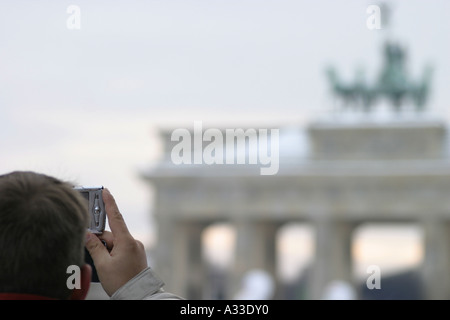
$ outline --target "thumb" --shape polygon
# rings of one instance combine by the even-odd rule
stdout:
[[[101,241],[95,234],[88,232],[87,231],[86,237],[86,241],[85,246],[92,258],[95,264],[97,264],[101,261],[108,257],[109,257],[109,253],[106,248]]]

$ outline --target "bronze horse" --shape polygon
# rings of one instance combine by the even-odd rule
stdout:
[[[338,76],[336,70],[330,66],[326,71],[333,93],[343,100],[344,106],[348,107],[351,106],[362,109],[363,111],[370,112],[373,108],[376,102],[385,97],[393,107],[396,112],[400,112],[402,108],[408,101],[412,103],[417,111],[423,111],[425,105],[428,98],[432,71],[431,66],[425,66],[422,77],[419,81],[410,81],[405,66],[405,52],[399,45],[387,42],[384,47],[384,64],[377,81],[372,87],[367,84],[361,73],[358,73],[354,82],[350,84],[343,83]]]

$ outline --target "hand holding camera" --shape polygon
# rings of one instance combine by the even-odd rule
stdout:
[[[93,260],[102,286],[106,293],[110,296],[132,278],[148,267],[146,254],[143,244],[139,241],[134,239],[128,230],[123,217],[118,208],[114,198],[107,188],[101,189],[101,196],[99,203],[104,202],[104,210],[100,208],[100,214],[98,224],[94,217],[90,227],[87,233],[86,248]],[[106,214],[111,232],[104,231],[104,224],[102,229],[96,228],[102,226],[102,212]],[[106,242],[106,246],[102,243],[101,239]],[[93,202],[95,205],[95,195]],[[103,232],[99,233],[100,229]]]

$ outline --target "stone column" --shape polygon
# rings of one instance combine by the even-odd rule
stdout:
[[[158,230],[159,235],[156,253],[155,270],[166,284],[165,290],[189,299],[203,299],[203,291],[205,268],[202,257],[202,251],[201,236],[205,225],[201,223],[187,222],[164,218],[165,219],[159,219]]]
[[[175,294],[182,295],[185,293],[179,279],[174,278],[175,272],[176,261],[174,261],[175,244],[174,229],[174,223],[164,211],[159,213],[157,221],[158,227],[157,226],[158,239],[154,251],[154,255],[151,267],[155,270],[158,275],[162,278],[166,285],[165,289]]]
[[[232,279],[232,285],[229,293],[230,299],[236,294],[241,287],[242,281],[245,273],[253,269],[261,269],[271,274],[275,282],[276,260],[276,241],[275,237],[278,226],[276,223],[263,221],[253,220],[243,218],[234,221],[236,229],[236,238],[235,259]]]
[[[177,283],[182,296],[191,299],[203,299],[203,291],[206,271],[202,256],[202,244],[201,239],[202,233],[205,227],[203,223],[199,223],[183,221],[178,221],[175,226],[174,243],[172,259],[173,268],[174,272],[172,276],[173,280]]]
[[[448,300],[450,297],[450,283],[449,279],[450,267],[450,254],[449,231],[450,233],[449,223],[445,221],[439,221],[432,216],[430,219],[422,222],[422,226],[424,231],[424,259],[421,271],[424,287],[424,299],[443,300],[443,299]]]
[[[354,224],[345,221],[333,220],[325,218],[318,219],[314,222],[316,235],[315,258],[311,272],[312,276],[310,284],[310,299],[321,299],[327,285],[332,281],[336,280],[345,281],[353,285],[351,247],[351,242],[352,232],[355,226]]]

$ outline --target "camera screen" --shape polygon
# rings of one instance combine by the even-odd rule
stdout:
[[[86,200],[89,200],[89,192],[80,192],[83,196],[84,198],[85,196]]]
[[[80,192],[86,200],[89,200],[89,192]]]
[[[89,202],[89,192],[80,192],[83,197],[87,200],[86,206],[86,210],[88,210]]]

